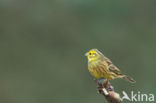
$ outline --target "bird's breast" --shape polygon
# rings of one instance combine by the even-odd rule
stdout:
[[[111,79],[109,76],[109,72],[107,68],[107,65],[103,64],[105,63],[98,62],[94,62],[96,63],[89,63],[88,65],[88,69],[92,76],[93,76],[98,79],[102,78]]]
[[[92,63],[88,65],[88,69],[92,76],[93,76],[98,79],[103,78],[104,74],[104,72],[102,72],[99,66],[99,63]]]

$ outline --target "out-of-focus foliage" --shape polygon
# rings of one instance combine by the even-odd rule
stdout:
[[[129,93],[131,90],[140,91],[144,93],[156,93],[156,82],[155,78],[156,66],[156,45],[155,47],[156,39],[156,4],[154,0],[145,0],[135,1],[131,0],[127,1],[123,0],[106,0],[102,1],[92,0],[0,0],[0,102],[3,103],[101,103],[105,101],[104,97],[96,93],[96,86],[92,78],[89,74],[87,68],[87,59],[83,54],[92,48],[97,48],[113,61],[113,63],[117,65],[123,73],[131,76],[138,82],[134,85],[122,80],[115,80],[111,81],[116,91],[120,93],[124,90]]]

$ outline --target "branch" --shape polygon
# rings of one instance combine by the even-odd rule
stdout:
[[[94,81],[98,84],[97,85],[98,92],[104,96],[105,96],[106,100],[110,103],[121,103],[121,99],[119,94],[114,91],[112,86],[109,81],[106,80],[103,84],[99,84],[97,80]]]

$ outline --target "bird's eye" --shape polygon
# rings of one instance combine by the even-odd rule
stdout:
[[[92,53],[89,53],[90,56]]]

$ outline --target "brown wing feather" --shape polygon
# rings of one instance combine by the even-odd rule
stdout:
[[[119,75],[120,74],[121,74],[119,69],[113,64],[111,60],[104,56],[104,60],[106,61],[108,65],[108,69],[109,71]]]
[[[110,71],[118,75],[120,75],[121,74],[119,69],[115,66],[112,64],[110,64],[109,67],[109,71]]]
[[[108,69],[112,72],[119,73],[121,71],[114,65],[113,65],[112,61],[103,55],[104,59],[104,60],[107,64],[109,68]]]
[[[111,60],[106,57],[103,55],[104,59],[104,61],[105,61],[109,64],[107,65],[112,64]]]

